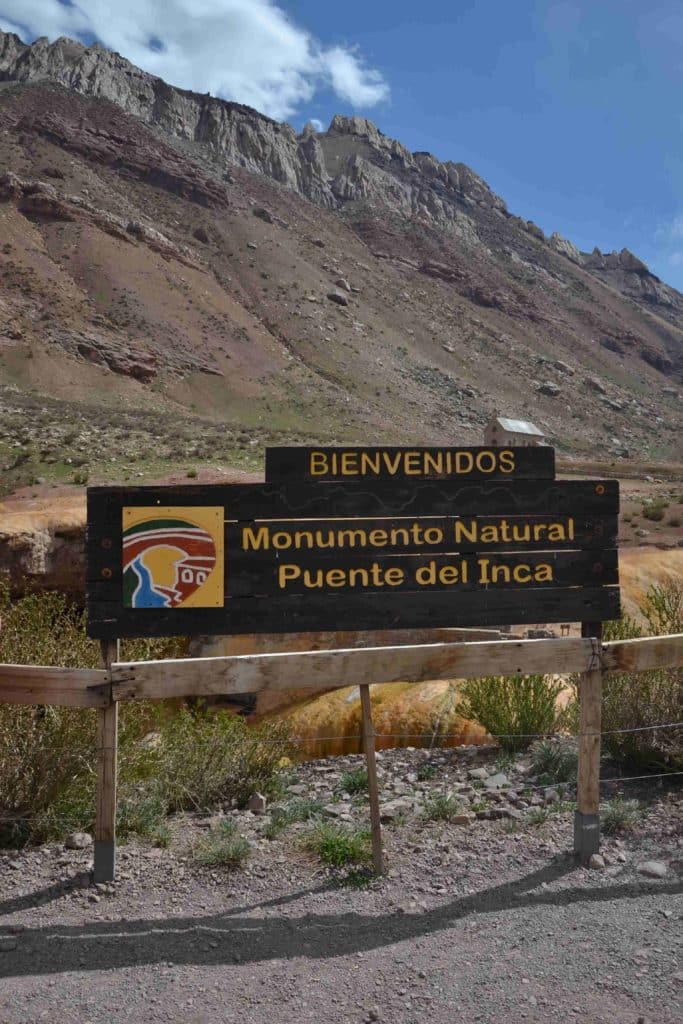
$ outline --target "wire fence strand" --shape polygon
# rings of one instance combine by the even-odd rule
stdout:
[[[579,739],[585,737],[606,736],[678,728],[683,728],[683,721],[663,723],[595,732],[588,732],[580,733],[566,737],[572,739]],[[375,737],[379,739],[413,739],[432,740],[435,734],[438,740],[451,739],[461,739],[466,733],[441,733],[427,730],[419,733],[387,733],[375,732]],[[362,735],[329,735],[323,736],[304,737],[300,736],[294,737],[294,742],[301,743],[347,741],[362,741]],[[518,733],[498,734],[486,733],[493,739],[545,739],[562,737],[564,734],[548,732],[550,733]]]

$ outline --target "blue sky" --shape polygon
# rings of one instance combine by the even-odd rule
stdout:
[[[584,250],[630,248],[666,281],[683,290],[683,108],[683,3],[678,0],[457,0],[345,0],[343,6],[320,0],[117,0],[0,0],[0,27],[18,29],[24,39],[64,34],[90,41],[96,37],[140,65],[174,83],[247,102],[300,128],[309,117],[327,124],[334,112],[360,112],[412,149],[429,150],[442,159],[462,160],[483,176],[514,212],[537,222],[547,233],[557,230]]]

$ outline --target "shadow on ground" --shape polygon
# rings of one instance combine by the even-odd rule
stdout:
[[[470,916],[548,905],[555,906],[632,899],[654,894],[669,895],[683,893],[683,882],[611,884],[589,888],[580,887],[551,891],[540,887],[560,879],[575,869],[575,862],[569,857],[515,880],[455,900],[419,914],[396,913],[367,916],[358,912],[257,918],[243,916],[254,910],[279,906],[310,894],[313,890],[304,890],[264,903],[240,907],[216,915],[118,922],[99,922],[78,926],[56,926],[28,929],[19,936],[18,948],[0,959],[0,977],[123,968],[171,961],[174,965],[220,965],[299,957],[322,959],[366,951],[433,934],[450,927]],[[20,910],[17,899],[0,904],[0,916]],[[33,895],[43,902],[55,887]]]

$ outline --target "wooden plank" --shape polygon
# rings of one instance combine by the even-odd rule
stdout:
[[[386,629],[434,627],[481,627],[528,623],[579,622],[590,614],[608,620],[620,617],[619,589],[615,587],[538,589],[494,589],[466,592],[459,595],[446,591],[431,590],[424,593],[358,593],[344,596],[331,594],[324,598],[307,595],[264,598],[257,597],[232,599],[220,608],[124,609],[118,600],[89,602],[88,635],[96,638],[140,636],[229,635],[278,631],[285,633],[328,630]]]
[[[583,622],[582,627],[582,637],[587,638],[592,647],[592,657],[589,670],[581,673],[579,679],[579,700],[580,706],[578,747],[577,798],[574,833],[574,851],[583,864],[588,864],[591,855],[598,852],[600,843],[599,818],[599,799],[602,693],[603,674],[601,663],[601,652],[602,622]]]
[[[406,518],[285,520],[267,523],[260,521],[226,523],[225,545],[230,554],[232,567],[243,564],[244,560],[266,560],[276,555],[282,558],[294,553],[301,558],[312,556],[320,560],[337,558],[341,554],[435,554],[448,552],[609,549],[617,546],[618,520],[616,516],[529,516],[420,517]]]
[[[602,660],[604,671],[619,671],[636,672],[652,669],[683,666],[683,633],[652,638],[641,638],[604,643]]]
[[[282,653],[337,649],[421,645],[439,643],[452,643],[469,641],[498,640],[502,639],[500,631],[495,629],[472,629],[427,628],[412,630],[366,630],[344,631],[332,630],[317,632],[282,634],[278,633],[246,634],[230,636],[195,637],[189,647],[190,656],[226,656],[265,653]]]
[[[509,552],[439,555],[343,555],[334,563],[309,557],[302,561],[296,554],[271,557],[271,564],[262,561],[251,564],[243,557],[237,564],[229,551],[226,560],[229,566],[224,590],[228,599],[255,596],[287,596],[291,594],[333,594],[343,599],[350,593],[376,592],[379,586],[390,592],[402,593],[449,590],[455,595],[486,588],[525,589],[531,585],[538,587],[598,586],[618,583],[618,567],[617,550],[597,552]]]
[[[107,673],[101,670],[78,669],[27,665],[16,665],[2,664],[0,668],[0,702],[36,705],[47,705],[81,707],[103,707],[109,700],[109,695],[98,688],[105,688],[108,681]]]
[[[402,479],[446,479],[453,478],[480,479],[503,478],[512,479],[555,479],[555,453],[552,447],[414,447],[353,446],[335,447],[283,447],[266,447],[266,482],[304,480],[320,483],[343,480]]]
[[[436,679],[458,679],[494,675],[546,672],[561,673],[585,671],[590,665],[592,650],[591,642],[578,638],[548,640],[501,641],[275,654],[248,655],[223,658],[187,659],[115,664],[112,669],[113,699],[178,697],[260,692],[264,690],[313,689],[334,689],[369,681],[380,683],[400,681],[415,682]]]
[[[508,480],[467,483],[448,481],[377,481],[361,483],[336,483],[324,486],[312,483],[278,484],[208,484],[156,487],[88,487],[88,551],[90,565],[96,554],[108,551],[120,556],[121,512],[123,507],[224,506],[227,521],[334,517],[400,516],[404,517],[423,516],[530,515],[613,515],[619,512],[619,486],[617,480],[568,481]]]
[[[115,876],[116,814],[118,723],[118,703],[110,702],[108,706],[98,710],[96,764],[96,815],[94,853],[94,879],[96,883],[113,881]],[[112,665],[119,657],[119,640],[108,640],[101,643],[103,664],[109,673]]]
[[[361,704],[362,737],[367,769],[373,857],[373,867],[376,875],[383,874],[383,859],[378,782],[375,749],[375,737],[370,698],[369,687],[368,683],[361,683],[359,687]]]

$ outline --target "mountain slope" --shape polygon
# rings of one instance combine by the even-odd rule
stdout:
[[[0,453],[18,480],[39,466],[48,476],[84,460],[99,473],[103,459],[140,461],[143,474],[164,461],[229,460],[241,452],[256,454],[265,441],[344,439],[475,443],[494,409],[526,414],[540,423],[559,448],[577,453],[624,452],[653,459],[676,456],[680,424],[679,383],[683,369],[683,296],[660,282],[632,254],[581,254],[567,242],[509,214],[504,204],[469,168],[405,150],[363,119],[336,117],[325,134],[305,130],[301,136],[248,108],[174,89],[106,51],[62,40],[25,47],[15,36],[0,35],[0,380],[5,383]],[[16,431],[29,414],[39,425],[23,439]]]

